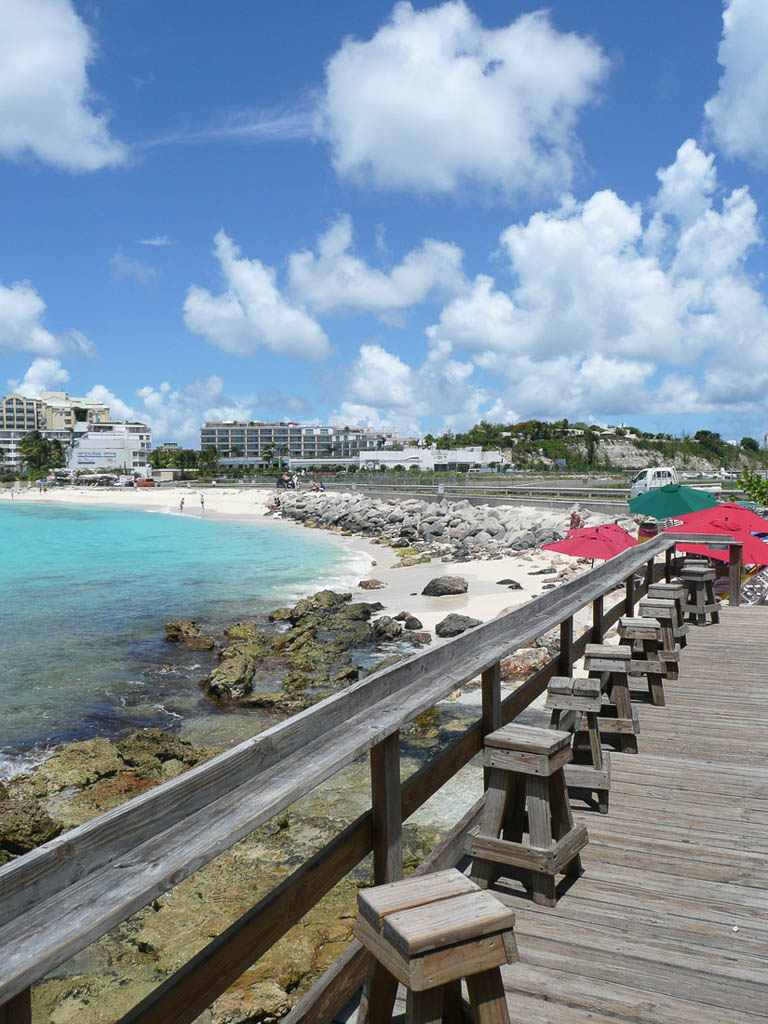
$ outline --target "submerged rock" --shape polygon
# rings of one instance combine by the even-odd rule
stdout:
[[[456,576],[444,576],[437,577],[428,582],[422,591],[422,595],[438,597],[443,596],[465,594],[468,589],[468,583],[466,579]]]
[[[392,617],[387,616],[383,616],[373,622],[373,630],[376,637],[383,640],[392,640],[398,637],[403,631],[403,624]]]
[[[436,625],[435,631],[438,636],[444,638],[453,637],[458,635],[469,629],[481,624],[480,620],[468,616],[452,613]]]
[[[215,643],[214,638],[207,635],[197,623],[192,620],[176,620],[165,623],[166,640],[173,643],[181,643],[193,650],[209,650],[213,648]]]
[[[214,669],[208,679],[203,682],[203,689],[208,695],[218,700],[227,701],[237,701],[246,698],[251,692],[256,666],[255,658],[242,650],[235,649],[224,658],[219,666]]]

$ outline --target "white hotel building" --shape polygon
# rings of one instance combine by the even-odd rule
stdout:
[[[244,465],[260,463],[266,458],[309,458],[330,461],[354,458],[361,452],[372,452],[406,440],[394,435],[355,427],[316,426],[287,421],[273,422],[252,421],[248,422],[221,421],[206,422],[200,431],[200,450],[216,450],[222,460]]]

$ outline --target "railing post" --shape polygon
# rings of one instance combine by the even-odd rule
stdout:
[[[625,594],[625,615],[632,617],[634,610],[634,572],[626,579]]]
[[[370,749],[373,831],[373,863],[374,885],[400,880],[402,876],[402,829],[399,730]]]
[[[483,737],[500,728],[502,724],[501,717],[501,662],[497,662],[482,673],[482,727]],[[487,790],[489,782],[490,768],[484,768],[484,786]]]
[[[654,559],[652,558],[647,561],[646,566],[646,582],[645,584],[646,594],[649,587],[653,584],[654,580],[653,576],[654,572]]]
[[[666,582],[668,583],[672,581],[673,569],[674,547],[669,547],[665,553],[665,558],[664,577]]]
[[[738,607],[741,603],[741,580],[743,568],[742,562],[743,558],[743,547],[741,543],[729,543],[729,604],[733,607]]]
[[[567,677],[571,675],[574,661],[573,628],[573,617],[569,617],[560,623],[560,648],[558,668],[559,675]]]
[[[591,636],[591,642],[597,644],[601,644],[603,639],[603,595],[593,600],[592,607],[592,612],[593,622]]]
[[[32,1019],[31,1010],[31,989],[27,988],[0,1007],[0,1024],[31,1024]]]

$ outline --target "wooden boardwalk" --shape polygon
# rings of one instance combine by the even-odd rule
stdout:
[[[552,909],[536,906],[521,896],[508,899],[516,912],[520,962],[503,970],[511,1019],[532,1024],[622,1024],[745,1024],[768,1021],[768,646],[768,608],[723,609],[720,626],[691,627],[689,646],[681,653],[680,680],[666,684],[667,707],[640,704],[639,755],[612,753],[612,786],[609,816],[578,810],[575,817],[589,828],[589,843],[582,855],[585,871]]]

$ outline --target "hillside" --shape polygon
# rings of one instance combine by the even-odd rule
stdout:
[[[743,438],[739,444],[726,443],[716,432],[700,430],[692,437],[648,433],[632,427],[601,428],[563,420],[554,422],[532,421],[510,425],[481,422],[463,434],[448,433],[438,437],[427,436],[426,440],[435,442],[441,449],[480,444],[486,449],[497,448],[519,469],[543,470],[557,468],[580,472],[587,470],[635,470],[651,465],[671,465],[690,472],[716,472],[723,468],[733,471],[748,469],[764,469],[768,467],[768,451],[762,450],[754,438]]]

